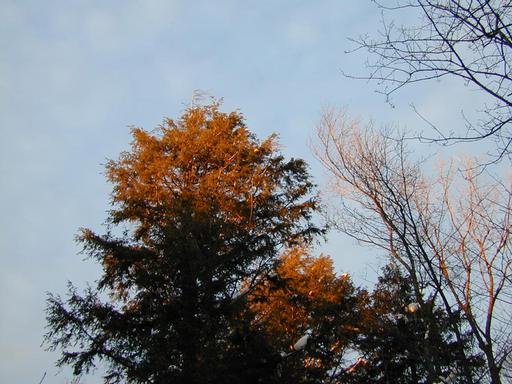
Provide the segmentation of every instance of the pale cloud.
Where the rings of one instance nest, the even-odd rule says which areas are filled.
[[[293,44],[301,46],[306,46],[314,44],[317,42],[319,35],[318,30],[311,24],[306,21],[302,20],[294,20],[288,24],[286,30],[286,34],[289,41]]]
[[[122,7],[117,6],[107,7],[91,7],[85,13],[82,20],[86,43],[92,48],[101,52],[114,52],[127,50],[139,44],[150,43],[164,30],[176,22],[179,14],[179,3],[175,1],[154,0],[146,1],[137,1],[125,2]]]

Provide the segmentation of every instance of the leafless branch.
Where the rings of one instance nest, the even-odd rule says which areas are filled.
[[[381,133],[371,126],[363,126],[358,122],[335,110],[327,110],[318,128],[318,144],[315,149],[316,156],[331,174],[336,184],[336,191],[342,203],[335,226],[344,233],[365,243],[384,249],[409,275],[420,305],[425,305],[424,296],[439,297],[447,312],[459,311],[464,314],[481,351],[486,357],[490,379],[493,384],[501,383],[505,359],[512,347],[511,297],[512,243],[511,230],[512,202],[511,187],[501,179],[494,179],[485,173],[474,173],[472,160],[465,160],[461,165],[454,162],[440,165],[437,176],[425,176],[422,161],[412,161],[402,134],[394,137],[390,132]]]
[[[457,78],[476,89],[488,95],[493,104],[482,107],[483,118],[471,125],[471,130],[462,135],[455,133],[446,133],[446,127],[434,130],[435,136],[422,138],[439,143],[474,141],[491,138],[495,140],[496,151],[490,154],[491,163],[511,156],[512,127],[512,8],[508,1],[500,0],[397,0],[394,4],[375,2],[382,12],[382,29],[375,38],[364,35],[352,40],[356,47],[350,51],[365,50],[370,54],[367,64],[368,73],[363,75],[346,75],[353,78],[369,80],[377,83],[377,92],[384,94],[389,103],[394,94],[403,88],[414,84],[449,77]],[[396,20],[403,14],[420,16],[417,25],[397,25],[395,21],[389,21],[386,17],[390,15]]]

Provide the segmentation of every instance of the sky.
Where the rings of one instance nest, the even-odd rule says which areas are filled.
[[[0,258],[0,383],[38,383],[46,371],[45,383],[67,383],[72,379],[69,370],[59,371],[54,365],[57,355],[41,347],[45,324],[44,311],[47,292],[65,294],[68,279],[80,287],[98,278],[100,269],[83,255],[74,240],[79,228],[86,227],[101,233],[109,204],[110,187],[104,179],[103,164],[129,147],[131,125],[152,130],[166,117],[177,118],[190,103],[196,90],[224,100],[223,111],[241,110],[249,128],[261,138],[277,132],[285,155],[307,159],[316,182],[322,187],[326,182],[326,175],[312,154],[309,143],[314,139],[314,130],[324,108],[331,106],[343,108],[353,115],[385,125],[395,125],[414,130],[427,129],[411,108],[411,102],[433,121],[456,130],[462,127],[460,110],[470,113],[483,103],[480,96],[461,84],[448,81],[407,89],[395,98],[393,108],[375,90],[375,85],[345,77],[342,73],[364,74],[365,53],[346,54],[354,45],[348,38],[378,31],[380,14],[372,1],[232,0],[200,1],[170,0],[80,1],[18,1],[0,0]],[[317,250],[332,255],[338,271],[349,271],[357,284],[371,284],[380,259],[377,251],[361,247],[337,233],[332,233]],[[82,378],[81,383],[101,383],[99,374]],[[412,143],[418,152],[438,150],[419,143]]]

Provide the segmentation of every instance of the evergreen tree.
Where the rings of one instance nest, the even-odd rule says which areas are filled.
[[[440,307],[435,305],[435,299],[427,300],[428,305],[422,307],[416,302],[411,283],[394,264],[389,264],[383,269],[383,273],[369,298],[365,312],[361,322],[361,332],[354,345],[361,358],[340,376],[345,383],[363,383],[382,384],[389,383],[414,384],[440,382],[463,383],[477,382],[484,363],[481,356],[474,353],[473,339],[469,333],[465,333],[461,346],[453,332],[453,325],[464,330],[464,320],[458,315],[452,319]]]
[[[99,359],[107,364],[106,383],[190,383],[255,382],[268,372],[268,345],[257,331],[248,331],[249,320],[244,314],[244,301],[238,297],[242,282],[252,281],[271,272],[283,247],[310,241],[321,230],[311,222],[311,215],[319,208],[305,163],[297,158],[286,161],[278,151],[274,135],[260,143],[248,130],[240,112],[222,113],[214,100],[210,105],[189,107],[178,120],[166,119],[161,127],[152,132],[134,128],[131,150],[108,162],[106,168],[107,179],[113,184],[112,209],[108,215],[109,230],[103,236],[84,228],[78,237],[86,253],[102,264],[103,272],[96,285],[81,293],[70,284],[67,299],[52,294],[48,297],[46,342],[50,349],[63,350],[58,365],[71,365],[76,375],[87,373]]]

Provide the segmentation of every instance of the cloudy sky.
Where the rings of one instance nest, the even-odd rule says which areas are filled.
[[[0,0],[0,261],[0,383],[38,383],[45,371],[45,383],[67,383],[71,377],[68,370],[60,372],[53,366],[57,355],[41,349],[46,292],[64,293],[67,279],[81,286],[98,278],[98,267],[80,255],[73,239],[79,227],[89,227],[101,232],[108,204],[109,185],[104,181],[102,164],[129,146],[129,125],[152,129],[166,116],[178,117],[198,89],[224,100],[224,110],[240,109],[246,117],[248,126],[261,138],[277,131],[286,154],[307,159],[318,184],[324,184],[323,172],[312,156],[308,144],[323,108],[329,105],[340,106],[365,119],[371,118],[380,124],[396,124],[413,129],[425,129],[408,104],[412,102],[433,120],[455,129],[461,124],[459,111],[463,107],[471,110],[479,96],[454,83],[440,83],[404,92],[396,100],[393,109],[374,90],[374,85],[344,77],[342,72],[363,73],[365,55],[344,53],[352,47],[348,38],[377,31],[380,15],[370,0],[354,1],[343,0],[307,1],[234,0],[200,1],[171,0],[79,1]],[[318,248],[334,257],[338,271],[349,271],[360,285],[370,282],[377,252],[359,248],[350,240],[332,233],[329,242]],[[98,375],[82,379],[82,383],[99,383]]]

